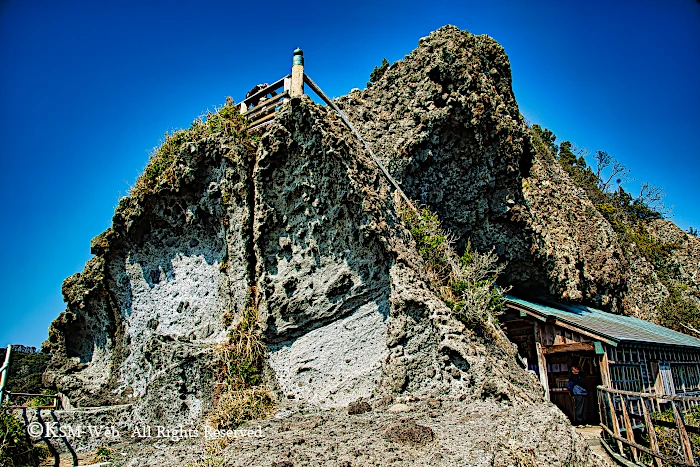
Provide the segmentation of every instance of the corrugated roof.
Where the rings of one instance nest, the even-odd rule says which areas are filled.
[[[551,317],[566,323],[608,338],[618,342],[636,342],[700,348],[700,339],[681,333],[647,321],[637,318],[609,313],[593,308],[581,305],[568,305],[550,302],[544,303],[539,303],[521,299],[510,295],[504,295],[506,301],[540,315],[544,318]]]

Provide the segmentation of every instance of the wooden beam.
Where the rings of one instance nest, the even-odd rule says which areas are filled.
[[[543,347],[540,342],[541,340],[540,323],[535,323],[534,327],[533,327],[535,344],[538,362],[539,374],[540,381],[545,391],[545,396],[547,401],[549,401],[550,397],[548,381],[548,374],[547,369],[546,358],[543,352]]]
[[[274,110],[275,107],[279,105],[278,102],[287,97],[289,97],[289,93],[285,92],[259,102],[257,106],[247,111],[243,115],[250,119],[255,118],[255,114],[261,112],[268,110]]]
[[[624,450],[622,442],[621,434],[619,428],[618,420],[616,411],[611,392],[606,392],[607,398],[609,405],[614,434],[617,441],[618,446],[620,454],[624,457]]]
[[[671,404],[673,409],[674,415],[675,420],[677,425],[679,436],[684,453],[686,462],[693,464],[694,462],[692,447],[689,437],[686,430],[685,425],[683,418],[678,409],[674,400]]]
[[[625,428],[626,436],[630,443],[635,443],[634,434],[627,406],[627,400],[625,396],[620,397],[621,402],[621,406]],[[639,456],[638,452],[636,448],[630,445],[630,449],[635,463],[639,463]]]
[[[583,351],[593,351],[594,347],[591,343],[576,342],[572,343],[553,345],[543,347],[543,353],[546,355],[550,354],[566,352]]]
[[[642,409],[643,413],[646,431],[648,435],[649,439],[650,447],[652,451],[659,452],[659,448],[655,430],[652,419],[651,417],[644,398],[641,398]],[[657,457],[654,457],[656,467],[663,467],[662,460]]]
[[[599,340],[609,345],[613,346],[617,346],[617,342],[610,339],[605,336],[579,328],[580,327],[575,326],[557,319],[554,324],[557,326],[572,330],[580,334],[590,337],[594,339]]]
[[[544,347],[538,342],[536,342],[537,355],[538,359],[539,375],[540,381],[545,391],[546,400],[550,400],[550,396],[548,382],[548,376],[546,359],[542,349]]]
[[[638,449],[651,455],[652,456],[657,457],[667,462],[672,465],[676,465],[692,467],[697,467],[692,464],[682,461],[678,461],[678,460],[664,455],[659,452],[654,452],[650,449],[637,443],[634,443],[633,446]],[[628,441],[624,438],[622,436],[616,435],[605,425],[601,425],[604,430],[612,437],[617,440],[627,443]]]
[[[250,123],[249,127],[252,128],[260,124],[271,120],[275,118],[275,115],[274,110],[273,112],[251,123]]]
[[[603,342],[614,347],[617,346],[617,342],[607,337],[592,331],[589,331],[572,324],[567,323],[552,316],[545,316],[523,307],[510,303],[506,303],[506,306],[525,313],[530,316],[538,320],[576,332],[583,335]]]
[[[546,322],[567,329],[603,342],[614,347],[617,346],[617,342],[607,337],[588,330],[581,329],[580,327],[567,323],[555,318],[553,320],[546,316],[541,315],[526,308],[515,305],[511,303],[506,303],[506,306],[525,313],[539,321]]]
[[[289,75],[288,76],[281,78],[262,90],[260,90],[251,96],[242,101],[242,104],[246,105],[246,108],[252,102],[284,86],[284,81]]]
[[[532,317],[540,321],[546,321],[546,317],[543,316],[533,312],[527,309],[510,303],[506,303],[506,306],[519,311],[523,317],[522,313],[523,313],[527,316]]]

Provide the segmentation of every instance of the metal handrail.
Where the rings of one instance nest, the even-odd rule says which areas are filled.
[[[0,369],[0,404],[4,403],[4,391],[7,379],[7,375],[9,372],[10,355],[11,355],[12,346],[8,344],[6,351],[5,360],[3,365]]]

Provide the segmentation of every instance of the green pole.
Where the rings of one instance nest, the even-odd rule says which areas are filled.
[[[6,352],[5,361],[3,365],[0,369],[1,376],[0,379],[0,404],[4,403],[4,391],[9,370],[10,357],[11,353],[11,345],[8,345]]]

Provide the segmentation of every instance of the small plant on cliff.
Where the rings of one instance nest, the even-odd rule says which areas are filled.
[[[385,73],[389,67],[389,63],[386,58],[383,58],[381,66],[375,68],[370,74],[370,80],[367,84],[368,87],[379,80]]]
[[[108,447],[104,446],[100,446],[96,451],[95,453],[95,457],[98,461],[105,462],[110,460],[116,451]]]
[[[269,416],[274,410],[274,397],[262,383],[266,348],[262,340],[262,333],[259,326],[257,301],[255,288],[251,288],[248,299],[248,304],[243,311],[237,324],[230,332],[227,342],[217,345],[215,349],[219,362],[219,372],[218,377],[221,390],[215,409],[208,420],[215,429],[236,429],[242,422]],[[225,321],[231,318],[224,317]]]
[[[415,210],[409,206],[399,205],[399,215],[416,242],[416,246],[424,261],[429,282],[456,317],[469,326],[480,326],[488,331],[495,332],[497,323],[497,316],[502,312],[503,292],[496,284],[496,280],[505,267],[497,263],[497,257],[493,252],[481,253],[472,249],[469,242],[463,255],[459,257],[452,247],[453,239],[449,233],[443,229],[437,216],[425,207]]]
[[[219,457],[209,456],[189,463],[187,467],[225,467],[225,460]]]

